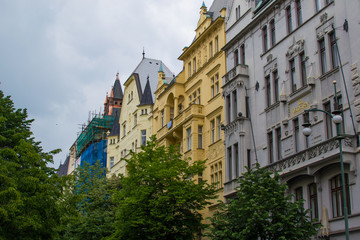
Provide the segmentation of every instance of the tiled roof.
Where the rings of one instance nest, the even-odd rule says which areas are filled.
[[[114,85],[113,90],[114,98],[122,99],[123,98],[123,94],[120,82],[118,79],[116,79]]]
[[[119,117],[120,114],[116,114],[115,117],[111,130],[109,136],[118,136],[120,134],[120,130]]]
[[[152,105],[153,103],[152,93],[151,92],[149,80],[148,80],[145,87],[144,92],[143,92],[140,104],[140,106],[143,105]]]
[[[66,176],[68,171],[69,161],[69,157],[68,155],[64,163],[62,164],[60,164],[59,169],[57,173],[58,176],[63,177],[61,176]]]

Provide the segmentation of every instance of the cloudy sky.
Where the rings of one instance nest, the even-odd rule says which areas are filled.
[[[181,53],[184,46],[188,46],[193,39],[202,0],[65,0],[0,0],[0,89],[7,95],[11,95],[16,107],[28,109],[29,117],[35,119],[32,127],[36,140],[41,141],[45,151],[61,148],[63,152],[55,157],[55,168],[64,160],[80,129],[80,125],[88,120],[89,111],[98,112],[103,106],[106,92],[109,92],[118,71],[122,83],[126,80],[142,58],[143,47],[148,58],[160,59],[176,74],[182,70],[182,62],[176,59]],[[212,0],[205,0],[206,7],[210,7]]]

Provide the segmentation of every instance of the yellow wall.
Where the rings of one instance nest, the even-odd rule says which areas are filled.
[[[160,144],[167,146],[171,144],[179,144],[181,153],[186,157],[190,157],[193,161],[207,159],[207,167],[203,174],[202,179],[210,182],[219,182],[219,188],[222,189],[225,178],[225,150],[223,140],[224,134],[220,127],[225,121],[224,108],[224,101],[222,97],[222,76],[226,74],[225,54],[221,49],[225,44],[225,25],[223,16],[213,21],[205,15],[206,9],[202,8],[200,13],[200,17],[196,31],[196,39],[189,47],[185,48],[179,59],[183,61],[184,70],[177,77],[175,83],[168,86],[163,83],[159,76],[159,83],[156,93],[156,100],[154,105],[153,120],[153,134],[156,134]],[[211,215],[216,206],[216,199],[214,205],[204,210],[203,215],[205,218]],[[188,131],[191,127],[191,139],[190,150],[188,146]],[[199,135],[202,135],[202,147],[199,144]],[[222,190],[219,190],[219,199],[222,199]],[[172,127],[167,125],[172,118]],[[202,134],[199,131],[202,126]]]
[[[130,158],[130,150],[139,151],[141,144],[141,131],[146,129],[146,140],[151,136],[152,128],[152,105],[138,106],[140,103],[139,95],[138,95],[136,83],[134,75],[133,75],[125,82],[124,94],[122,108],[119,119],[120,127],[120,131],[119,142],[110,148],[108,148],[108,162],[110,156],[118,156],[115,160],[115,165],[110,169],[110,173],[107,175],[117,174],[115,175],[121,174],[126,175],[126,162],[120,158]],[[124,125],[125,126],[125,133],[124,130]]]

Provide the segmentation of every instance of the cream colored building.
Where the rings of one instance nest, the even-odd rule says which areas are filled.
[[[169,83],[160,73],[153,113],[153,131],[161,145],[167,146],[177,144],[184,158],[190,158],[194,161],[207,159],[207,167],[202,175],[196,176],[199,181],[205,180],[211,183],[217,183],[218,188],[222,190],[224,182],[225,151],[221,126],[224,122],[224,101],[222,97],[221,78],[226,73],[225,54],[221,49],[225,44],[225,22],[226,6],[231,1],[215,0],[208,11],[205,5],[201,7],[199,19],[196,30],[196,37],[189,47],[185,47],[179,58],[183,63],[183,71]],[[204,219],[211,215],[217,204],[215,199],[214,204],[203,211]]]
[[[167,80],[174,75],[161,61],[144,57],[137,67],[124,84],[124,94],[121,111],[119,119],[119,130],[117,135],[109,135],[108,142],[108,159],[107,166],[109,166],[109,175],[116,174],[126,174],[126,161],[123,159],[130,157],[130,151],[137,152],[146,142],[152,134],[152,112],[154,100],[154,92],[156,88],[158,80],[158,72],[161,70],[165,75]],[[110,144],[112,139],[114,144]]]

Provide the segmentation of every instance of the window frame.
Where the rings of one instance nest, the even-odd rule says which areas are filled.
[[[293,29],[292,21],[291,6],[292,5],[290,5],[285,9],[286,11],[286,16],[287,28],[287,32],[288,34],[292,33]]]

